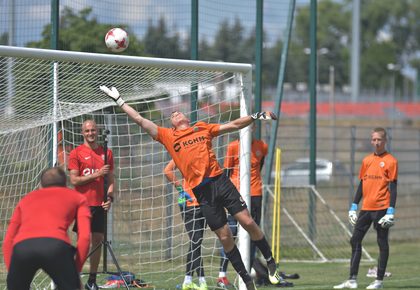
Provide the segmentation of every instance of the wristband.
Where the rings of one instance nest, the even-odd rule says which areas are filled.
[[[357,211],[358,207],[359,206],[355,203],[352,203],[350,209],[350,211]]]
[[[386,212],[386,214],[390,214],[393,215],[395,211],[396,210],[392,207],[389,207]]]
[[[180,193],[184,191],[183,187],[181,186],[175,186],[176,190]]]
[[[125,102],[121,97],[118,97],[115,101],[119,107],[123,106]]]

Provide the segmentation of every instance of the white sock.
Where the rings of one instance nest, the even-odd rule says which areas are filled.
[[[227,277],[226,276],[226,272],[219,272],[219,278]]]
[[[201,284],[202,283],[206,283],[206,281],[205,277],[199,277],[199,283]]]
[[[188,284],[192,282],[192,276],[186,275],[184,279],[184,284]]]

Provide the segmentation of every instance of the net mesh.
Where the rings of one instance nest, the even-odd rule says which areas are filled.
[[[175,189],[164,177],[163,170],[170,158],[163,146],[155,141],[134,123],[99,90],[99,85],[116,86],[124,99],[137,109],[141,115],[161,126],[170,127],[170,113],[176,110],[197,114],[197,119],[211,123],[224,123],[240,116],[239,100],[244,90],[241,75],[231,71],[198,68],[177,69],[172,65],[165,66],[113,65],[72,61],[54,61],[46,59],[1,56],[0,66],[9,68],[13,94],[8,90],[1,90],[1,99],[9,101],[0,103],[0,160],[1,237],[3,237],[10,217],[17,202],[28,192],[37,188],[40,172],[51,164],[51,159],[56,154],[55,162],[66,168],[70,151],[82,143],[81,124],[85,119],[95,119],[101,132],[99,143],[103,142],[105,129],[109,130],[108,145],[114,154],[116,185],[116,201],[108,218],[108,239],[122,269],[134,273],[140,278],[159,287],[170,288],[182,282],[185,271],[185,263],[189,242],[176,200],[178,195]],[[204,232],[203,254],[206,276],[216,279],[220,261],[220,247],[213,233],[208,230]],[[237,138],[237,134],[227,134],[214,139],[214,149],[221,165],[227,144]],[[35,289],[47,288],[51,280],[44,274],[39,273],[32,284]],[[197,110],[190,110],[194,92],[198,98]],[[108,270],[115,271],[113,260],[108,258]],[[6,274],[3,266],[0,279],[3,286]],[[57,124],[58,132],[54,131],[53,123]],[[84,270],[89,271],[87,262]]]
[[[268,187],[267,204],[267,212],[265,216],[273,216],[273,223],[264,223],[264,232],[273,237],[272,244],[274,256],[284,261],[320,262],[333,261],[348,261],[351,256],[351,248],[349,244],[351,233],[351,229],[348,228],[347,220],[342,220],[333,209],[332,205],[327,203],[317,190],[309,186],[303,186],[299,187],[282,187],[279,195],[280,203],[275,200],[275,188]],[[362,256],[362,260],[372,262],[373,260],[369,253],[363,248]],[[280,209],[280,217],[275,221],[277,214]]]

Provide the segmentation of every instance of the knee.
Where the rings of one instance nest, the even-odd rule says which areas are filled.
[[[234,241],[231,233],[229,229],[227,228],[228,227],[217,230],[216,229],[216,234],[218,237],[225,251],[226,252],[230,251],[233,247],[234,245]]]
[[[249,218],[242,220],[240,224],[247,232],[253,231],[258,227],[254,220],[249,216]]]
[[[219,235],[219,239],[222,244],[223,245],[228,244],[232,239],[233,241],[233,237],[231,235],[225,234],[221,234],[223,235]]]

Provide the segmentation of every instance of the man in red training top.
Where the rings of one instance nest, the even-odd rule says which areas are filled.
[[[79,273],[88,255],[90,239],[90,214],[86,199],[83,195],[66,187],[66,174],[61,168],[55,167],[42,172],[40,189],[28,193],[17,205],[11,218],[3,244],[3,254],[5,263],[8,270],[7,281],[8,290],[29,290],[31,282],[36,272],[41,269],[50,276],[59,289],[66,290],[80,289],[80,282]],[[78,223],[78,236],[76,249],[72,246],[67,231],[69,226],[76,219]]]
[[[91,222],[91,230],[92,234],[91,249],[97,249],[90,255],[90,274],[84,289],[91,290],[95,290],[99,289],[96,283],[96,277],[101,255],[101,244],[104,239],[105,211],[110,209],[113,198],[114,179],[113,172],[113,156],[111,150],[107,149],[107,164],[104,164],[105,156],[104,148],[97,143],[97,126],[95,120],[85,120],[82,125],[82,134],[84,138],[84,143],[70,152],[68,168],[70,172],[70,181],[77,191],[86,196],[92,217]],[[108,201],[104,202],[104,179],[105,175],[109,184],[107,194]]]

